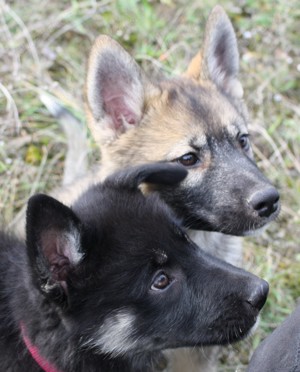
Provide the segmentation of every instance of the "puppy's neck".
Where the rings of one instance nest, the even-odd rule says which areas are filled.
[[[41,368],[43,371],[48,372],[62,372],[59,370],[42,356],[39,350],[36,346],[32,344],[26,333],[26,329],[24,323],[21,323],[20,325],[22,337],[27,349],[28,350],[32,357]]]

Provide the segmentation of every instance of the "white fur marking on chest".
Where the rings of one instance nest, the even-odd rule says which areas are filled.
[[[114,356],[122,355],[131,350],[135,343],[136,343],[136,339],[132,338],[133,331],[133,327],[135,316],[127,310],[120,310],[114,314],[107,317],[104,322],[96,332],[92,338],[86,342],[86,346],[91,346],[98,349],[103,353],[108,353]]]

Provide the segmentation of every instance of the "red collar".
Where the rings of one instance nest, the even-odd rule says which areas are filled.
[[[25,328],[23,323],[21,323],[20,326],[21,330],[21,334],[23,338],[23,340],[29,352],[38,365],[41,367],[44,372],[61,372],[53,365],[44,358],[40,353],[37,347],[33,345],[29,339],[26,334]]]

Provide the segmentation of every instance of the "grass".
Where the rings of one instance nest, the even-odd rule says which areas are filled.
[[[0,41],[1,45],[0,86],[0,223],[8,224],[23,206],[30,195],[37,191],[48,191],[60,184],[63,171],[66,142],[61,129],[45,108],[39,98],[40,92],[49,91],[72,110],[78,117],[84,120],[82,93],[87,55],[92,42],[99,33],[110,34],[132,53],[145,70],[150,73],[161,71],[168,75],[181,73],[200,46],[206,18],[215,1],[181,1],[169,0],[153,1],[139,0],[98,1],[93,0],[69,1],[28,0],[26,4],[0,0]],[[273,330],[294,307],[300,294],[300,121],[299,97],[300,91],[300,47],[297,34],[300,17],[300,10],[296,0],[286,1],[247,0],[236,2],[225,0],[221,2],[232,20],[237,34],[241,58],[241,78],[252,119],[250,128],[256,158],[259,166],[279,189],[282,197],[282,212],[280,217],[261,237],[247,238],[245,242],[245,267],[268,280],[271,288],[269,299],[262,315],[261,325],[255,335],[223,353],[221,371],[242,371],[247,363],[249,355],[264,337]],[[94,143],[90,140],[91,153],[90,159],[93,163],[98,156]]]

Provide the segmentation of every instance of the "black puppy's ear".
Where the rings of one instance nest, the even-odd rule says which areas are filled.
[[[83,257],[83,253],[81,247],[81,226],[80,221],[71,209],[51,197],[41,194],[31,197],[28,203],[26,224],[27,246],[28,254],[34,280],[42,292],[48,297],[57,302],[61,303],[66,300],[67,294],[67,280],[69,272],[80,263]]]
[[[186,169],[181,165],[173,163],[155,163],[153,164],[148,164],[125,169],[119,172],[115,173],[111,176],[106,179],[105,185],[109,185],[113,187],[118,187],[135,190],[142,183],[146,183],[162,185],[167,186],[172,186],[182,181],[186,177],[188,173]]]

